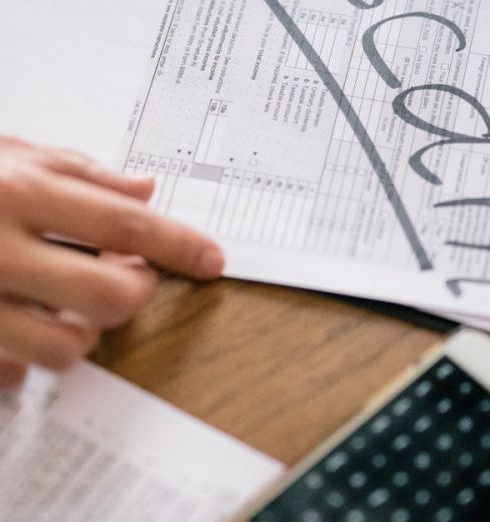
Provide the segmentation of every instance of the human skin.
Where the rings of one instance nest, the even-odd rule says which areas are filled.
[[[188,228],[153,213],[145,204],[154,189],[151,179],[131,179],[120,176],[81,154],[71,151],[30,144],[12,137],[0,136],[0,387],[13,387],[21,381],[28,365],[33,364],[56,370],[64,369],[86,354],[96,345],[103,330],[118,327],[139,311],[151,298],[158,284],[158,278],[153,266],[198,279],[213,279],[221,274],[224,262],[221,250],[208,239]],[[95,258],[45,241],[46,234],[54,234],[95,245],[105,253]]]

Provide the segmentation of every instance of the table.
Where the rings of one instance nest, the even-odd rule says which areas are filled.
[[[130,324],[106,336],[93,358],[96,362],[145,389],[290,466],[361,410],[363,405],[409,365],[416,362],[436,342],[443,338],[442,334],[387,317],[319,293],[234,280],[221,280],[210,283],[198,283],[169,278],[163,281],[153,302]]]

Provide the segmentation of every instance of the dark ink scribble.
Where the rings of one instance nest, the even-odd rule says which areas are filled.
[[[452,201],[441,202],[434,205],[435,208],[461,207],[466,206],[490,206],[490,198],[465,198],[467,199],[450,200]],[[487,251],[490,251],[490,245],[469,243],[461,241],[446,241],[445,244],[446,246],[450,246],[468,249]]]
[[[447,241],[445,244],[448,246],[458,247],[470,249],[479,250],[490,251],[490,245],[484,245],[474,244],[456,241]]]
[[[377,72],[389,87],[394,88],[398,88],[402,86],[401,82],[394,74],[383,59],[377,49],[374,40],[375,34],[378,29],[386,23],[407,18],[414,17],[423,18],[435,21],[447,27],[455,33],[459,41],[459,45],[457,52],[462,51],[466,46],[466,39],[464,34],[460,28],[453,22],[444,17],[430,13],[422,12],[413,12],[394,16],[387,18],[375,24],[366,31],[363,36],[362,41],[363,48],[366,55]]]
[[[451,279],[446,281],[446,285],[453,294],[453,295],[457,297],[461,297],[463,292],[461,288],[462,284],[473,284],[490,285],[490,279],[468,278],[460,278],[458,279]]]
[[[421,149],[410,157],[409,162],[410,167],[423,179],[428,182],[435,185],[442,185],[442,182],[440,178],[426,167],[422,160],[423,155],[430,150],[435,147],[450,143],[449,141],[441,141],[436,143],[429,145]],[[451,143],[454,143],[454,139],[453,141]]]
[[[434,205],[435,208],[453,207],[474,205],[479,206],[490,206],[490,198],[464,198],[466,199],[449,200],[451,201],[440,202]]]
[[[435,185],[441,185],[442,181],[439,177],[429,170],[427,166],[423,163],[422,158],[425,154],[434,148],[447,145],[466,144],[470,143],[473,144],[490,144],[490,140],[482,138],[471,138],[473,139],[458,140],[460,139],[450,140],[443,140],[429,145],[421,149],[411,156],[409,163],[413,170],[426,181]]]
[[[398,95],[393,99],[393,108],[395,113],[405,122],[421,130],[427,131],[428,133],[444,137],[449,139],[431,144],[423,148],[411,156],[409,163],[413,170],[426,181],[436,185],[442,185],[441,179],[429,170],[422,160],[423,155],[434,148],[446,145],[457,144],[469,145],[476,144],[489,144],[490,128],[490,116],[483,105],[474,97],[462,90],[456,87],[443,84],[431,84],[409,88]],[[424,120],[420,118],[410,111],[406,104],[407,98],[415,92],[420,91],[431,91],[429,90],[446,92],[463,100],[471,105],[471,107],[479,113],[485,125],[489,132],[483,133],[483,138],[475,137],[445,129]]]
[[[425,85],[412,87],[404,91],[395,97],[392,104],[395,113],[405,122],[421,130],[453,140],[459,140],[460,143],[473,143],[476,138],[464,134],[451,131],[428,122],[420,118],[408,109],[406,103],[406,99],[413,93],[419,91],[427,91],[432,90],[445,92],[458,97],[472,106],[481,116],[488,131],[482,135],[485,139],[490,137],[490,116],[483,105],[475,97],[456,87],[443,84],[429,84]]]
[[[278,0],[264,0],[276,17],[307,59],[319,76],[348,122],[369,160],[382,186],[418,262],[421,270],[431,270],[433,266],[416,230],[386,166],[372,139],[339,84],[314,48]]]
[[[383,4],[384,0],[375,0],[370,4],[368,4],[362,0],[348,0],[352,5],[360,9],[370,9],[375,8]]]

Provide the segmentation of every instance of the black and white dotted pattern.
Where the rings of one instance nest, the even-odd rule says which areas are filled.
[[[490,521],[490,394],[448,359],[443,359],[385,407],[275,500],[252,520],[256,522],[482,522]]]

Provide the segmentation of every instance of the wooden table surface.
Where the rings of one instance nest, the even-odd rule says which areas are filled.
[[[252,446],[288,464],[293,464],[362,409],[364,403],[411,363],[415,363],[428,348],[442,338],[442,334],[387,317],[318,293],[232,280],[221,280],[207,285],[169,278],[163,282],[153,303],[131,324],[107,336],[93,360],[114,372]]]

